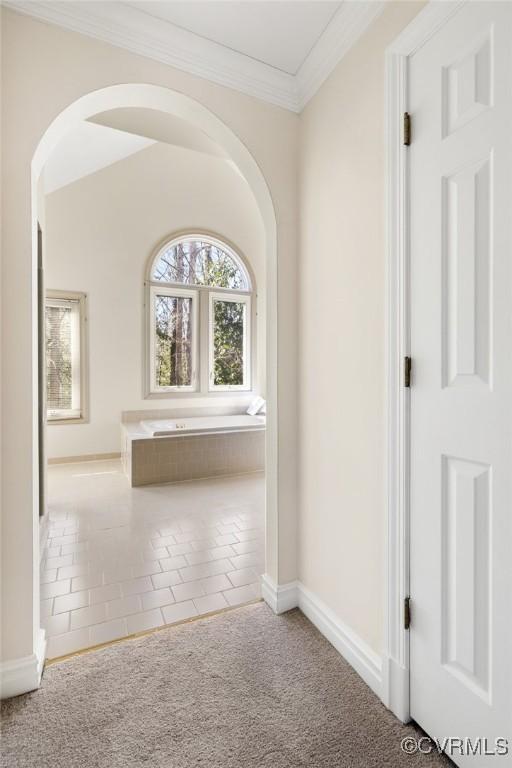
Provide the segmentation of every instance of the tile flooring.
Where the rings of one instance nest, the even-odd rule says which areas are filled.
[[[42,561],[41,582],[41,620],[48,637],[47,657],[53,658],[131,634],[249,601],[260,596],[259,580],[264,568],[264,473],[240,477],[192,481],[187,483],[130,488],[118,460],[51,465],[48,474],[49,537]]]

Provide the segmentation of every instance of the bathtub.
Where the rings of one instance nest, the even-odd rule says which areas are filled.
[[[181,418],[144,420],[123,424],[123,465],[132,487],[230,475],[237,475],[263,471],[265,466],[265,416],[253,416],[246,414],[219,416],[192,416]]]
[[[253,416],[245,414],[238,415],[194,417],[172,420],[141,421],[141,427],[153,437],[170,436],[197,435],[252,431],[265,429],[265,416]]]

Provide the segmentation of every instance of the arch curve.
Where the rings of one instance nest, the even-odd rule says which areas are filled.
[[[266,232],[275,239],[276,233],[276,224],[274,208],[267,183],[253,156],[236,134],[212,112],[193,98],[168,88],[151,84],[119,84],[94,91],[83,96],[63,110],[53,121],[47,129],[36,148],[32,161],[32,181],[37,181],[45,164],[53,150],[68,131],[77,123],[100,113],[118,108],[144,108],[174,115],[197,126],[224,149],[248,183],[255,198],[264,223]]]

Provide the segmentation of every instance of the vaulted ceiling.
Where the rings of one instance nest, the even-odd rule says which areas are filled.
[[[84,121],[78,125],[60,141],[45,166],[44,175],[44,193],[49,194],[79,179],[96,172],[137,152],[149,146],[155,142],[145,137],[98,125],[88,121]]]
[[[76,181],[99,171],[155,144],[177,147],[181,149],[215,157],[231,164],[231,160],[226,156],[224,151],[201,130],[178,117],[146,109],[134,108],[124,108],[111,110],[97,115],[76,125],[57,145],[45,165],[44,178],[44,190],[47,195]]]

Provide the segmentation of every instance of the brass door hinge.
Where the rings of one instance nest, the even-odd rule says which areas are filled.
[[[411,617],[410,602],[410,598],[408,595],[404,600],[404,630],[410,630]]]
[[[404,387],[410,388],[411,384],[411,379],[412,361],[411,357],[406,356],[404,359]]]
[[[411,117],[409,113],[405,112],[403,116],[403,144],[408,147],[411,143]]]

